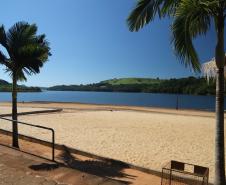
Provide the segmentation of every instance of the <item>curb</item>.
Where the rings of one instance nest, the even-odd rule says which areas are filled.
[[[47,113],[60,112],[64,109],[60,108],[59,108],[57,109],[44,110],[36,111],[31,111],[25,112],[17,113],[17,115],[25,115],[36,114]],[[0,114],[1,117],[5,117],[12,116],[12,114]]]

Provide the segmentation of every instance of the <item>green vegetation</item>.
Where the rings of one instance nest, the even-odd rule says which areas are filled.
[[[136,84],[153,84],[158,83],[161,81],[158,79],[142,78],[124,78],[116,79],[117,78],[109,80],[103,81],[101,82],[103,83],[107,83],[111,85],[121,85]]]
[[[206,83],[206,79],[202,78],[188,77],[189,78],[174,79],[164,80],[160,79],[136,78],[128,78],[114,79],[102,81],[98,83],[91,84],[85,85],[67,85],[69,86],[63,85],[55,86],[48,88],[48,90],[65,91],[92,91],[115,92],[135,92],[158,93],[168,93],[191,94],[196,94],[200,95],[215,94],[215,82]]]
[[[20,88],[25,89],[17,85],[17,81],[26,81],[28,76],[39,73],[40,69],[47,60],[50,55],[50,49],[48,41],[46,39],[44,34],[40,35],[37,35],[37,26],[34,24],[29,24],[26,22],[18,22],[12,26],[7,32],[2,24],[0,28],[0,45],[7,51],[7,55],[0,50],[0,64],[4,65],[4,66],[12,79],[12,123],[13,136],[12,145],[14,147],[19,148],[18,137],[17,114],[17,93]]]
[[[41,89],[38,87],[28,87],[24,85],[18,85],[17,87],[17,91],[20,92],[41,92]],[[4,80],[0,80],[0,92],[12,92],[12,84]]]

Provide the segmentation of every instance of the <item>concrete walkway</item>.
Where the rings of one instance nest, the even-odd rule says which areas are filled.
[[[48,180],[43,177],[36,176],[29,174],[31,173],[26,173],[22,171],[17,171],[17,169],[11,168],[3,164],[0,164],[0,185],[23,185],[27,184],[32,185],[56,185],[57,183],[51,180]]]
[[[28,159],[27,159],[18,151],[10,149],[6,147],[0,146],[0,185],[23,185],[27,184],[32,185],[54,185],[58,184],[54,181],[50,179],[48,180],[47,178],[37,175],[33,173],[28,169],[24,168],[30,164],[32,164],[32,160]],[[24,166],[18,165],[18,161],[19,162],[25,165]]]
[[[27,154],[5,146],[0,145],[0,185],[27,185],[25,184],[34,185],[67,185],[65,184],[78,185],[120,185],[127,184],[119,181],[97,176],[78,171],[52,162],[38,157]]]

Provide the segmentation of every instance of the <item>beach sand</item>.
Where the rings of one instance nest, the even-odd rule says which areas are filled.
[[[31,115],[20,116],[18,120],[54,128],[56,133],[56,143],[63,144],[81,150],[96,154],[102,156],[119,160],[150,169],[160,171],[163,165],[170,160],[176,160],[199,165],[205,166],[210,168],[210,181],[213,181],[214,169],[214,140],[215,120],[214,113],[209,112],[165,109],[145,108],[118,106],[105,106],[65,103],[52,103],[48,104],[38,103],[25,103],[18,106],[28,107],[63,108],[63,112],[54,113]],[[48,132],[19,125],[19,133],[51,141],[51,136]],[[11,130],[11,125],[2,120],[0,128]],[[10,103],[5,103],[0,105],[6,109],[10,109]]]

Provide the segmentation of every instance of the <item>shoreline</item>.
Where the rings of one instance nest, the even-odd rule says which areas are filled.
[[[140,106],[122,105],[102,104],[88,103],[72,102],[42,101],[30,101],[28,102],[18,102],[18,107],[22,106],[23,107],[45,108],[61,108],[66,110],[85,111],[132,111],[136,112],[153,113],[171,114],[180,115],[191,116],[210,117],[215,117],[215,112],[210,110],[190,109],[180,109],[172,108],[156,107]],[[11,106],[11,102],[10,101],[6,101],[4,102],[0,102],[0,105],[7,106]],[[226,117],[226,111],[225,113],[225,119]]]

